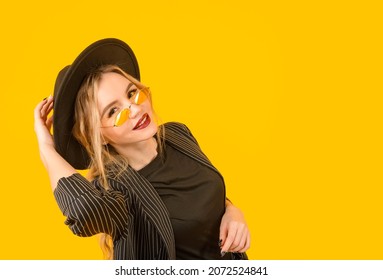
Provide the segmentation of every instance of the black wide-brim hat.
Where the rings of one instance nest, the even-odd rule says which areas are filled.
[[[56,151],[70,164],[76,169],[87,169],[90,163],[90,159],[85,149],[75,138],[72,132],[74,124],[74,113],[76,98],[79,90],[85,78],[96,69],[103,65],[116,65],[138,80],[140,80],[140,74],[137,60],[131,48],[124,42],[120,40],[112,38],[97,41],[89,46],[83,51],[80,54],[71,65],[65,67],[58,74],[54,88],[53,135]]]

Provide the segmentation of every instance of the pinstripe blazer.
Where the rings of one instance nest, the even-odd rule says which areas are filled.
[[[176,259],[174,234],[167,209],[154,187],[146,179],[133,169],[129,167],[126,171],[119,175],[111,173],[108,182],[112,188],[106,192],[97,179],[90,182],[77,173],[67,178],[61,178],[54,193],[57,202],[62,212],[67,218],[65,222],[77,236],[90,236],[103,232],[112,236],[114,244],[114,259]],[[174,148],[220,174],[201,150],[196,140],[186,126],[180,123],[173,122],[164,124],[165,134],[165,141]],[[242,254],[236,256],[242,258]]]

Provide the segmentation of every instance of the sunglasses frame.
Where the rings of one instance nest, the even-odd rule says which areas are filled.
[[[131,104],[127,107],[123,108],[116,116],[114,120],[114,122],[112,126],[101,126],[101,128],[108,128],[119,127],[129,120],[130,111],[130,107],[134,104],[135,105],[140,105],[144,103],[145,101],[149,99],[149,97],[147,93],[144,90],[149,91],[149,88],[138,89],[138,87],[136,93],[128,100],[131,100]],[[123,113],[124,113],[128,116],[124,117],[127,118],[121,122],[123,123],[119,123],[120,120]],[[142,93],[144,97],[145,98],[141,101],[139,101],[139,98]]]

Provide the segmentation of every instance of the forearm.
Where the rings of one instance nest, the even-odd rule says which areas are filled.
[[[54,191],[57,185],[58,180],[63,177],[67,177],[77,172],[70,164],[59,155],[53,146],[46,144],[42,144],[39,146],[40,150],[40,156],[43,163],[47,171],[49,176],[52,189]]]
[[[51,182],[52,190],[55,190],[57,183],[60,178],[70,176],[77,171],[59,155],[56,151],[54,147],[54,143],[52,135],[50,132],[52,124],[53,118],[48,116],[53,108],[53,97],[51,96],[38,103],[34,110],[34,127],[38,142],[39,146],[40,156],[43,163],[48,173]]]

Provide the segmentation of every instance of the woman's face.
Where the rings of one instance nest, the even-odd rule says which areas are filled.
[[[98,104],[98,108],[100,115],[102,127],[101,130],[104,139],[118,150],[125,147],[131,147],[151,138],[157,133],[157,124],[155,123],[151,104],[149,98],[139,105],[135,104],[128,98],[138,89],[133,83],[122,75],[115,73],[106,73],[102,75],[96,93]],[[117,115],[122,109],[130,107],[129,119],[120,126],[116,127],[113,126]]]

